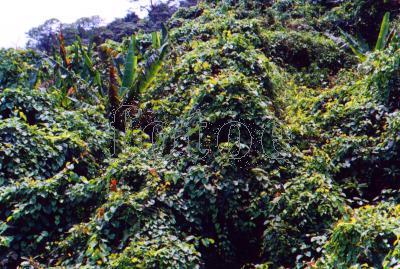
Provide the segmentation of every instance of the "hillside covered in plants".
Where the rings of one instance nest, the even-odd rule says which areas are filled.
[[[201,2],[196,6],[179,9],[159,32],[147,33],[139,31],[119,42],[109,40],[99,44],[91,41],[87,46],[79,38],[67,47],[62,31],[58,35],[59,49],[52,56],[33,50],[0,49],[0,268],[354,268],[400,268],[400,35],[400,2],[396,0],[222,0]]]

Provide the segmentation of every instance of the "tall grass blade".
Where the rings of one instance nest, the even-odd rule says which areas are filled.
[[[381,50],[382,50],[386,47],[386,43],[387,37],[389,33],[390,21],[390,13],[388,12],[386,12],[384,16],[382,21],[378,38],[376,44],[375,49],[376,51]]]

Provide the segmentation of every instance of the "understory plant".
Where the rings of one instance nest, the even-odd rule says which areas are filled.
[[[382,20],[378,37],[377,38],[375,46],[371,52],[377,51],[381,51],[390,46],[395,46],[397,49],[399,46],[399,38],[398,34],[397,29],[394,28],[390,31],[390,13],[386,12]],[[340,29],[342,35],[345,39],[347,44],[358,58],[362,62],[366,60],[367,56],[368,49],[368,45],[364,42],[358,40],[354,37]]]
[[[151,35],[151,49],[142,54],[138,47],[137,37],[133,35],[130,40],[129,46],[125,60],[121,83],[118,83],[116,66],[112,63],[109,64],[109,87],[108,96],[111,119],[113,126],[123,131],[125,127],[125,113],[128,109],[131,113],[138,109],[137,105],[141,94],[147,90],[154,80],[160,71],[169,48],[168,31],[163,23],[161,32],[153,32]]]

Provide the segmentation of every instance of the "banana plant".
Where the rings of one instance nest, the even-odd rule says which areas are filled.
[[[71,45],[67,47],[64,41],[64,36],[60,30],[59,37],[59,54],[55,53],[52,57],[47,55],[43,55],[46,61],[50,63],[51,66],[54,66],[54,84],[60,91],[60,101],[63,106],[68,107],[74,103],[78,103],[82,101],[90,103],[98,103],[103,95],[103,85],[99,65],[100,67],[101,62],[97,61],[97,55],[92,51],[93,43],[89,44],[87,48],[83,46],[81,38],[76,35],[76,41]]]
[[[78,36],[76,36],[76,40],[77,40],[74,45],[75,47],[75,58],[79,59],[79,52],[80,52],[83,59],[83,66],[81,71],[81,76],[91,84],[93,84],[97,86],[99,94],[102,95],[102,88],[103,88],[100,71],[96,70],[93,58],[94,58],[91,48],[92,48],[92,44],[89,44],[87,49],[86,51],[83,47],[81,38]]]
[[[163,24],[162,26],[161,32],[154,32],[151,34],[152,46],[152,50],[142,54],[138,48],[138,43],[137,36],[133,35],[130,40],[128,49],[124,64],[124,69],[121,80],[121,84],[118,86],[117,71],[118,67],[114,65],[115,61],[110,61],[109,72],[110,76],[109,89],[109,104],[114,118],[113,123],[119,122],[114,126],[117,128],[123,130],[125,125],[123,117],[125,111],[138,103],[140,99],[140,95],[146,91],[151,85],[154,80],[161,69],[169,48],[169,40],[167,28]]]
[[[392,44],[398,44],[398,38],[397,33],[395,28],[390,33],[390,13],[386,12],[381,23],[380,30],[374,49],[371,51],[379,51],[383,50]],[[339,29],[347,44],[353,52],[359,59],[362,63],[367,59],[367,55],[368,51],[367,46],[362,42],[356,38],[347,33],[340,28]]]

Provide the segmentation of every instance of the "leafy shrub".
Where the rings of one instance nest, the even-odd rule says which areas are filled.
[[[112,141],[111,132],[103,116],[93,108],[82,108],[79,112],[60,109],[51,109],[55,104],[54,98],[49,94],[33,90],[6,89],[0,95],[0,112],[3,119],[0,124],[1,148],[3,149],[0,155],[1,164],[0,169],[0,178],[1,184],[8,183],[13,180],[17,180],[27,177],[38,179],[43,179],[51,177],[63,168],[67,162],[71,162],[75,160],[81,160],[76,169],[80,175],[91,176],[96,174],[97,165],[96,161],[109,156],[109,147]]]
[[[20,51],[12,49],[0,49],[0,89],[2,90],[9,87],[19,87],[17,86],[26,87],[33,86],[39,81],[37,75],[37,71],[42,67],[42,63],[39,56],[32,51]]]
[[[306,31],[292,31],[284,29],[279,31],[265,31],[261,34],[263,49],[268,56],[272,58],[275,62],[279,63],[284,66],[290,71],[299,73],[296,79],[299,83],[311,87],[315,87],[318,85],[328,86],[330,82],[331,77],[336,75],[341,68],[348,67],[354,63],[354,58],[350,56],[344,51],[332,40],[324,36],[314,32]]]
[[[348,268],[354,266],[362,266],[381,267],[385,257],[393,247],[393,245],[398,235],[399,223],[399,207],[385,202],[376,206],[366,206],[355,210],[351,216],[340,221],[336,225],[329,240],[324,247],[325,251],[324,255],[317,264],[317,267],[326,268]]]
[[[327,11],[321,21],[322,25],[335,31],[337,31],[339,27],[366,40],[371,46],[374,46],[380,29],[381,21],[385,12],[392,9],[389,1],[381,0],[377,1],[367,0],[358,0],[354,1],[345,1],[337,7]],[[396,16],[397,11],[392,15]]]
[[[179,238],[176,231],[169,231],[172,229],[160,223],[155,231],[145,229],[144,235],[139,237],[128,245],[121,254],[115,255],[110,257],[110,266],[113,268],[125,268],[129,267],[142,268],[200,268],[202,264],[199,258],[200,255],[191,242],[184,241]],[[187,236],[186,240],[190,240],[191,238]],[[152,224],[155,226],[158,224]]]
[[[74,164],[70,163],[65,169],[51,178],[44,180],[39,180],[27,179],[13,185],[1,187],[0,192],[1,221],[0,236],[1,242],[0,246],[1,252],[0,258],[2,266],[11,266],[17,262],[22,256],[33,256],[43,253],[47,244],[52,241],[57,239],[61,234],[65,232],[74,224],[86,218],[88,213],[93,210],[93,206],[101,201],[101,195],[102,186],[101,182],[94,180],[88,181],[85,177],[81,177],[73,172]]]
[[[109,146],[112,141],[111,132],[102,114],[95,108],[89,106],[83,107],[78,111],[68,111],[57,107],[54,95],[34,89],[5,89],[0,95],[0,114],[2,118],[0,124],[1,149],[0,154],[0,192],[2,253],[0,258],[3,266],[11,266],[17,264],[21,257],[43,253],[47,244],[57,238],[74,224],[84,219],[88,213],[92,210],[92,206],[99,202],[99,194],[102,188],[97,181],[89,181],[85,178],[99,176],[99,169],[105,164],[105,160],[110,154]]]
[[[2,119],[5,119],[15,117],[22,118],[27,121],[31,125],[42,123],[54,123],[54,114],[56,111],[56,100],[49,95],[44,92],[39,90],[34,90],[9,88],[3,90],[0,95],[0,114]]]
[[[313,173],[315,174],[304,174],[297,178],[292,179],[282,186],[282,189],[277,189],[274,198],[269,206],[268,217],[265,223],[266,228],[264,232],[263,239],[264,258],[276,264],[280,264],[288,266],[292,266],[294,262],[306,261],[310,259],[321,251],[322,245],[326,239],[325,231],[345,212],[346,203],[339,187],[329,178],[321,174]]]
[[[120,155],[120,159],[111,165],[104,177],[102,182],[111,182],[115,179],[115,185],[111,185],[104,203],[97,207],[96,212],[86,223],[81,223],[71,228],[70,233],[64,240],[57,243],[56,252],[59,262],[55,258],[53,263],[68,266],[77,266],[81,265],[94,266],[108,263],[112,268],[125,268],[129,266],[141,268],[153,267],[168,268],[172,267],[195,268],[201,265],[200,255],[195,247],[197,239],[177,232],[174,210],[166,199],[166,192],[170,189],[172,182],[169,176],[169,171],[161,164],[149,167],[150,156],[148,151],[141,151],[137,148],[128,148]],[[143,177],[147,180],[139,180]],[[69,253],[68,257],[64,253]]]

